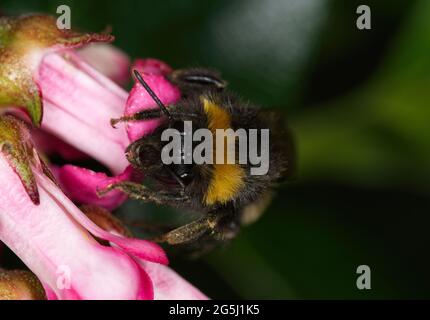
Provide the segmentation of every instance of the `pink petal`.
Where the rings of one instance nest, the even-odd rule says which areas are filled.
[[[69,61],[76,67],[80,70],[88,75],[100,85],[104,88],[108,90],[113,94],[117,96],[122,100],[127,97],[128,93],[125,90],[109,79],[103,74],[95,69],[93,66],[87,63],[77,54],[73,51],[68,51],[66,56]],[[125,107],[121,104],[121,110]]]
[[[164,76],[157,74],[142,74],[144,79],[155,93],[166,106],[176,103],[180,98],[180,93],[179,89],[171,84]],[[131,115],[137,112],[144,110],[158,108],[153,100],[139,82],[136,82],[132,90],[131,91],[126,104],[125,115]],[[160,124],[160,120],[156,119],[154,120],[132,121],[127,122],[126,129],[130,140],[134,141],[154,131]]]
[[[56,294],[53,289],[50,288],[48,284],[43,283],[43,285],[47,299],[48,300],[58,300],[58,298]]]
[[[64,192],[74,201],[84,204],[92,204],[100,206],[110,210],[117,208],[120,205],[127,199],[127,195],[119,191],[113,190],[103,197],[99,197],[97,194],[97,190],[101,190],[113,183],[130,180],[132,173],[132,168],[128,167],[124,172],[114,177],[108,177],[105,173],[97,172],[88,169],[70,165],[66,165],[62,167],[54,169],[54,172]]]
[[[149,276],[141,266],[137,263],[132,261],[131,263],[136,267],[136,273],[139,275],[137,280],[139,285],[135,294],[135,297],[132,298],[132,300],[154,300],[154,290],[152,281]],[[48,300],[58,300],[59,298],[62,300],[80,300],[89,299],[93,300],[96,298],[86,298],[80,295],[78,291],[72,288],[65,290],[63,289],[60,296],[48,284],[44,283],[43,286]],[[108,297],[105,299],[114,299],[109,297]]]
[[[74,219],[93,235],[104,240],[108,241],[121,248],[125,251],[141,259],[162,264],[168,264],[168,260],[166,254],[160,246],[150,241],[132,238],[126,238],[112,234],[100,228],[75,206],[58,188],[51,180],[45,182],[46,190],[58,199],[63,205],[66,210],[72,215]],[[36,174],[40,177],[42,175]]]
[[[109,44],[92,44],[78,50],[78,53],[81,57],[98,71],[115,82],[121,85],[126,85],[130,78],[129,75],[130,61],[129,57],[121,50]]]
[[[35,173],[40,195],[40,205],[34,205],[29,198],[21,184],[19,179],[4,159],[0,157],[0,228],[0,240],[13,250],[17,255],[44,284],[55,292],[55,296],[61,299],[132,299],[148,297],[152,294],[152,286],[148,286],[147,277],[142,277],[141,267],[127,254],[119,249],[102,246],[90,236],[87,232],[72,216],[84,216],[50,179],[39,173]],[[61,277],[66,278],[67,285],[63,286],[58,285]]]
[[[110,115],[119,114],[124,108],[125,94],[118,95],[110,88],[103,90],[103,84],[101,85],[98,80],[81,68],[84,63],[77,59],[67,61],[57,54],[49,54],[44,58],[42,63],[39,68],[37,82],[41,87],[43,98],[55,104],[77,118],[89,125],[93,125],[97,129],[102,123],[110,124]],[[118,140],[118,132],[112,129],[103,133],[107,136]],[[77,58],[73,53],[69,53],[68,59]],[[69,62],[77,61],[75,65]],[[117,88],[113,83],[113,87]]]
[[[153,284],[151,279],[144,269],[140,267],[140,282],[141,280],[140,290],[137,294],[136,300],[154,300],[154,291]],[[136,264],[140,266],[139,263]]]
[[[49,102],[45,102],[44,105],[45,114],[42,123],[42,128],[52,134],[90,156],[106,166],[115,174],[121,173],[129,164],[124,154],[125,146],[114,141],[108,138],[99,130],[95,127],[85,124],[79,119],[71,115],[66,111]]]
[[[154,300],[208,300],[209,298],[171,269],[165,266],[148,262],[140,263],[152,280],[154,287]]]
[[[163,75],[167,75],[172,72],[172,68],[164,62],[157,59],[149,58],[145,58],[147,59],[136,59],[133,64],[131,68],[131,71],[135,69],[141,73],[150,74]],[[134,74],[132,73],[133,78],[134,78]]]
[[[74,52],[67,52],[67,59],[58,54],[48,54],[43,60],[34,79],[40,87],[43,95],[44,113],[42,128],[97,160],[106,166],[115,174],[122,172],[128,163],[123,152],[129,143],[124,127],[120,125],[117,129],[112,128],[110,122],[111,118],[119,118],[123,113],[127,96],[126,92],[80,59]]]

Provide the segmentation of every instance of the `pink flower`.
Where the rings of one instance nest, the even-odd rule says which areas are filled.
[[[92,221],[71,201],[94,204],[113,209],[126,199],[119,191],[110,192],[106,198],[98,198],[96,191],[113,182],[134,179],[135,175],[125,157],[125,150],[132,140],[156,127],[156,121],[136,126],[120,124],[115,130],[110,124],[111,118],[118,118],[128,112],[154,105],[137,84],[128,99],[128,93],[87,63],[82,56],[91,61],[91,56],[73,50],[86,43],[113,40],[110,35],[82,34],[57,29],[52,18],[44,16],[27,16],[20,18],[0,18],[0,105],[24,107],[32,123],[42,129],[33,129],[40,146],[68,157],[92,157],[107,167],[113,176],[69,165],[59,168],[52,168],[63,190],[55,183],[54,179],[29,142],[29,134],[20,122],[9,116],[0,118],[0,130],[6,134],[0,137],[3,147],[0,156],[0,240],[16,253],[43,284],[49,299],[141,299],[160,298],[183,299],[205,299],[204,295],[166,266],[167,258],[159,246],[148,241],[128,238],[114,230],[105,230]],[[144,75],[165,103],[174,102],[179,98],[179,91],[167,82],[162,75],[167,70],[164,64],[151,59],[151,74]],[[53,140],[46,132],[58,138]]]
[[[123,152],[129,143],[124,127],[113,130],[110,124],[111,117],[122,115],[128,93],[106,78],[84,62],[74,51],[66,51],[61,54],[55,53],[48,54],[43,58],[34,74],[35,81],[38,86],[43,97],[43,115],[41,127],[45,130],[97,160],[111,170],[115,175],[124,171],[128,164]]]
[[[82,58],[90,64],[98,71],[113,81],[120,85],[125,85],[130,81],[129,72],[130,60],[128,56],[118,48],[108,44],[94,44],[85,47],[79,50],[78,53]]]
[[[93,48],[91,55],[86,51],[75,52],[74,49],[92,42],[108,42],[113,40],[112,36],[105,34],[79,34],[72,31],[57,29],[55,19],[48,16],[27,16],[19,18],[0,18],[0,25],[4,31],[0,33],[0,42],[5,44],[0,47],[0,105],[25,107],[26,112],[34,124],[107,167],[113,174],[128,179],[127,174],[119,175],[127,169],[128,163],[123,152],[130,142],[123,126],[114,131],[110,124],[111,117],[120,117],[123,113],[128,93],[116,84],[85,62],[81,55],[90,61],[96,52],[102,51],[104,55],[110,50],[115,52],[110,57],[121,55],[116,60],[121,62],[122,73],[128,72],[128,66],[122,53],[112,47]],[[116,207],[126,198],[115,191],[102,200],[96,194],[98,184],[94,184],[92,197],[93,203],[98,204],[110,209]],[[71,199],[85,204],[88,200],[88,193],[76,194]],[[100,174],[97,181],[91,178],[91,182],[103,182],[108,176]],[[87,170],[82,170],[81,174],[92,176],[97,174]],[[80,189],[77,182],[82,181],[77,179],[75,186]]]
[[[136,82],[126,101],[122,102],[121,114],[100,102],[96,97],[85,97],[86,101],[81,101],[83,95],[77,94],[79,101],[73,102],[83,108],[76,108],[76,117],[84,118],[90,113],[93,120],[88,131],[79,123],[74,123],[67,114],[57,110],[69,110],[73,104],[60,108],[52,108],[51,98],[44,98],[44,104],[47,110],[42,123],[42,128],[54,134],[108,166],[116,176],[110,177],[103,173],[70,165],[63,166],[54,171],[65,191],[71,199],[80,203],[87,203],[96,204],[108,209],[113,209],[117,207],[127,199],[126,195],[119,191],[112,191],[101,199],[96,192],[113,183],[128,180],[133,180],[135,176],[132,168],[124,160],[126,147],[132,142],[153,131],[159,124],[161,120],[135,121],[117,125],[113,128],[110,120],[135,113],[142,110],[156,107],[153,100],[139,82]],[[144,78],[165,105],[177,102],[180,97],[180,91],[163,76],[172,70],[167,64],[155,59],[141,59],[136,61],[134,65],[136,69],[141,71]],[[45,97],[53,95],[58,92],[65,96],[57,99],[59,106],[62,101],[68,100],[67,91],[54,85],[60,81],[54,78],[51,70],[44,71],[47,62],[55,57],[49,54],[42,62],[39,69],[40,77],[38,81]],[[101,128],[107,137],[100,137],[89,132],[93,128]],[[117,148],[106,143],[107,139],[124,141]],[[70,86],[74,91],[79,92],[86,90],[78,86]],[[91,106],[97,103],[101,113],[94,112]],[[97,72],[86,64],[86,71]],[[81,131],[83,136],[75,134],[76,130]],[[87,139],[87,135],[92,135],[94,140]],[[107,90],[103,88],[95,88],[102,92]],[[59,70],[65,70],[65,66],[59,66]],[[82,140],[87,141],[87,146],[83,144]],[[58,120],[64,121],[64,125],[60,124]],[[127,136],[124,138],[124,126]],[[66,74],[67,78],[72,74]],[[99,78],[104,77],[100,73]],[[72,54],[75,59],[79,58]]]
[[[43,284],[49,299],[151,299],[155,297],[182,298],[204,298],[202,294],[169,269],[161,266],[167,264],[167,257],[159,246],[148,241],[124,237],[118,229],[110,228],[103,229],[91,220],[68,199],[50,177],[46,167],[40,159],[31,144],[28,133],[23,123],[11,116],[1,116],[0,121],[0,143],[2,147],[0,157],[0,240],[16,253]],[[106,241],[105,245],[100,244],[95,238]]]
[[[0,50],[0,105],[24,106],[33,122],[51,135],[47,137],[46,133],[34,132],[39,138],[36,142],[41,149],[70,157],[86,155],[98,161],[109,169],[113,176],[70,165],[53,170],[60,184],[70,198],[78,203],[95,204],[110,209],[118,207],[127,197],[119,191],[113,190],[101,199],[96,192],[111,183],[126,180],[133,180],[135,176],[125,156],[125,150],[130,143],[155,129],[160,120],[120,123],[113,129],[110,120],[148,108],[153,108],[155,104],[139,83],[135,84],[130,94],[86,62],[97,64],[99,70],[113,74],[129,74],[128,60],[123,53],[111,46],[100,44],[95,45],[91,48],[75,49],[87,43],[112,41],[112,36],[93,34],[78,34],[71,31],[57,30],[54,19],[46,16],[27,16],[19,19],[6,18],[0,19],[0,25],[7,25],[5,36],[11,44]],[[180,91],[167,81],[164,76],[173,70],[167,64],[155,59],[139,59],[134,64],[134,68],[143,73],[144,78],[165,104],[176,102],[180,96]],[[117,71],[113,72],[100,63],[107,56],[118,63]],[[40,41],[34,42],[35,36]]]

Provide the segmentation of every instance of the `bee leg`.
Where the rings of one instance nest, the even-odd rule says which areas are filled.
[[[163,242],[167,243],[171,245],[176,245],[191,242],[197,240],[206,233],[211,231],[215,229],[218,224],[221,217],[215,214],[210,214],[183,226],[175,229],[156,238],[151,240],[158,242]]]
[[[110,120],[111,126],[115,128],[117,124],[121,122],[136,121],[156,119],[160,118],[163,114],[161,113],[160,109],[149,109],[151,110],[146,110],[134,113],[135,114],[128,115],[118,118],[114,118]],[[197,114],[183,111],[177,112],[173,111],[169,113],[174,117],[186,116],[192,118],[197,118],[200,116]]]
[[[124,116],[120,118],[111,119],[111,126],[114,127],[119,123],[122,122],[133,121],[146,120],[155,119],[161,117],[161,110],[159,109],[148,109],[150,110],[145,110],[129,115]]]
[[[188,199],[182,192],[175,194],[156,191],[147,188],[143,185],[138,183],[127,181],[116,183],[109,185],[105,188],[96,192],[101,197],[102,197],[112,190],[119,190],[125,193],[130,197],[137,200],[152,201],[158,203],[163,203],[167,201],[184,201]]]

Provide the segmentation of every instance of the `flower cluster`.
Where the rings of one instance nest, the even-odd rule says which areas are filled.
[[[0,118],[0,240],[20,258],[37,278],[28,272],[0,270],[0,298],[21,299],[152,299],[206,299],[203,294],[168,267],[168,260],[161,246],[146,240],[133,238],[128,230],[108,210],[118,207],[127,197],[118,191],[112,191],[101,199],[96,192],[115,182],[136,179],[136,174],[125,159],[125,150],[130,143],[157,128],[158,120],[127,123],[112,127],[109,121],[155,105],[138,82],[129,93],[122,88],[130,73],[128,56],[109,44],[114,38],[107,34],[82,34],[56,28],[55,20],[48,16],[34,15],[16,18],[0,17],[0,105],[3,111]],[[133,67],[141,71],[148,83],[165,104],[173,103],[180,98],[180,91],[164,79],[171,68],[157,59],[137,60]],[[91,157],[110,170],[111,175],[72,165],[56,166],[49,164],[49,156],[57,154],[68,161]]]

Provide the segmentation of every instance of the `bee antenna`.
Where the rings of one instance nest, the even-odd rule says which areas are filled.
[[[166,116],[168,117],[169,121],[172,121],[173,119],[171,115],[164,104],[161,101],[151,88],[149,86],[138,71],[135,69],[134,68],[133,72],[137,79],[145,89],[154,101],[159,107]]]

